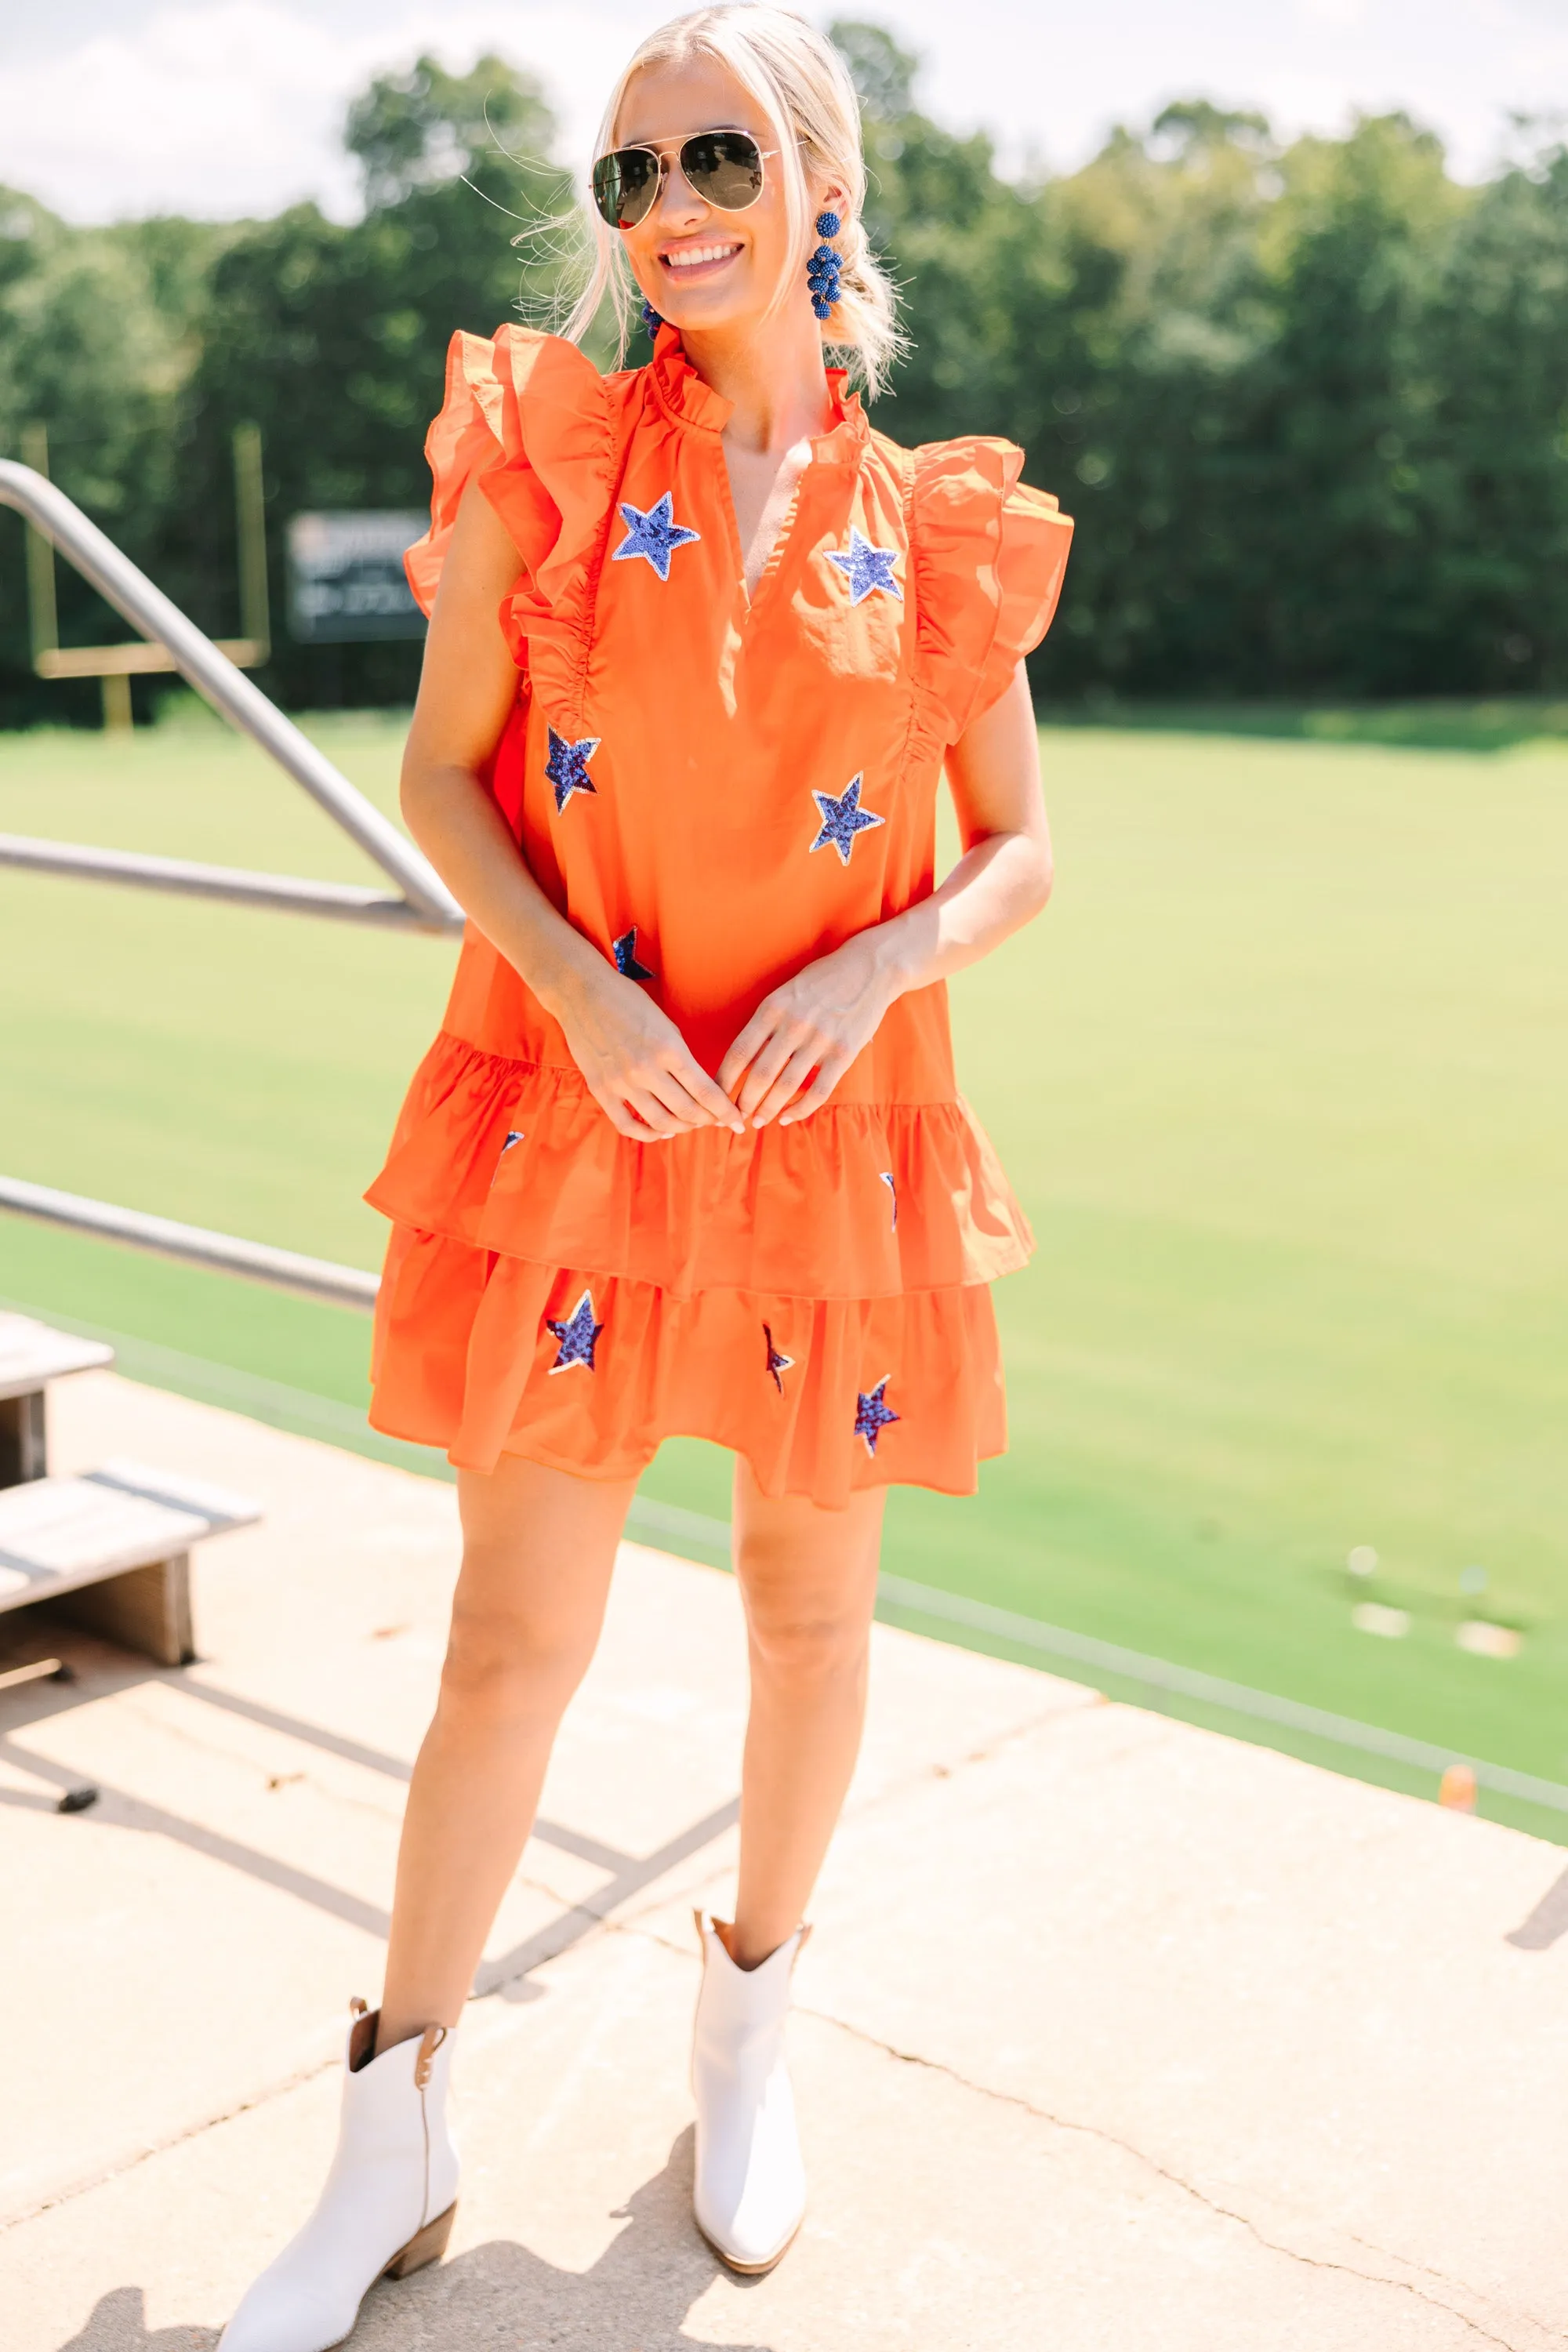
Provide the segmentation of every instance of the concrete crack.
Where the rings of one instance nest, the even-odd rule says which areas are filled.
[[[1058,1723],[1072,1720],[1101,1704],[1099,1695],[1087,1690],[1084,1699],[1075,1704],[1047,1706],[1002,1731],[983,1747],[960,1755],[952,1762],[923,1763],[861,1801],[846,1808],[843,1818],[846,1824],[861,1820],[937,1778],[952,1778],[968,1769],[992,1760],[1033,1734]]]
[[[51,2210],[135,2170],[143,2164],[284,2095],[342,2065],[341,2054],[336,2051],[330,2056],[300,2067],[296,2072],[238,2100],[220,2111],[201,2117],[155,2141],[146,2143],[119,2161],[111,2161],[100,2170],[72,2179],[29,2206],[0,2218],[0,2236]]]
[[[800,2004],[798,2011],[898,2061],[935,2073],[979,2096],[1016,2108],[1055,2128],[1089,2137],[1117,2149],[1209,2211],[1241,2227],[1263,2249],[1314,2269],[1334,2272],[1413,2297],[1458,2321],[1481,2341],[1500,2347],[1500,2352],[1531,2352],[1531,2347],[1492,2332],[1447,2300],[1427,2293],[1409,2280],[1387,2276],[1331,2257],[1315,2255],[1268,2236],[1248,2213],[1228,2207],[1169,2168],[1137,2145],[1100,2126],[1057,2115],[1019,2095],[973,2080],[944,2062],[908,2051],[837,2016]],[[1356,2241],[1388,2261],[1399,2261],[1363,2238]],[[640,1932],[629,1927],[620,1932]]]
[[[1407,2269],[1416,2272],[1456,2292],[1466,2292],[1463,2281],[1427,2263],[1405,2256],[1390,2256],[1388,2251],[1348,2226],[1344,2234],[1354,2243],[1363,2247],[1373,2255],[1400,2262]],[[1542,2335],[1553,2342],[1568,2342],[1568,2336],[1547,2322],[1531,2316],[1529,2324],[1539,2328]]]

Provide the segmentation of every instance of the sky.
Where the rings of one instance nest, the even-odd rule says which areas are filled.
[[[345,103],[374,72],[406,64],[424,48],[461,70],[487,47],[539,70],[562,120],[566,159],[585,161],[606,84],[632,43],[671,13],[672,0],[58,0],[44,7],[0,5],[0,181],[35,194],[70,219],[88,223],[168,209],[213,218],[267,213],[310,195],[338,217],[353,216],[357,187],[338,142]],[[1006,161],[1069,169],[1088,157],[1113,122],[1142,123],[1171,98],[1193,95],[1262,109],[1280,131],[1342,129],[1355,111],[1402,108],[1441,134],[1461,175],[1481,177],[1507,149],[1511,113],[1560,118],[1568,109],[1568,0],[845,0],[820,11],[805,0],[807,14],[863,16],[884,24],[925,59],[918,100],[948,125],[992,131]]]

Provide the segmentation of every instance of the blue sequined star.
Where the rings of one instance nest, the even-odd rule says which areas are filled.
[[[866,539],[856,526],[852,526],[847,551],[829,551],[826,560],[843,572],[849,583],[852,607],[879,590],[902,602],[903,593],[893,576],[893,567],[898,559],[898,551],[879,548]]]
[[[889,1376],[884,1376],[869,1392],[858,1392],[858,1404],[854,1427],[856,1434],[864,1440],[868,1455],[875,1456],[879,1436],[882,1428],[901,1419],[900,1415],[891,1411],[883,1401]]]
[[[813,853],[829,844],[836,848],[842,865],[848,866],[855,836],[860,832],[882,825],[886,818],[860,808],[859,803],[863,775],[855,775],[838,798],[813,789],[812,795],[822,819],[821,828],[810,846]]]
[[[776,1349],[770,1326],[764,1322],[763,1327],[767,1351],[766,1369],[781,1396],[784,1391],[783,1373],[794,1366],[795,1360]]]
[[[500,1149],[491,1181],[492,1185],[499,1175],[501,1163],[508,1153],[524,1139],[523,1131],[514,1129],[508,1132]]]
[[[656,976],[652,971],[639,962],[636,952],[637,933],[635,926],[612,941],[612,951],[616,970],[621,975],[635,981],[649,981]]]
[[[586,773],[586,764],[599,746],[600,739],[584,739],[574,741],[560,736],[552,727],[548,727],[548,754],[544,768],[545,777],[552,783],[557,812],[562,811],[574,793],[595,794],[597,790]]]
[[[595,1321],[591,1291],[585,1289],[571,1317],[565,1319],[546,1318],[546,1327],[560,1344],[556,1361],[549,1368],[551,1375],[581,1364],[591,1371],[595,1370],[595,1345],[605,1326]]]
[[[891,1230],[896,1232],[898,1222],[898,1195],[895,1179],[891,1171],[879,1171],[879,1180],[888,1187],[891,1199]]]
[[[674,523],[672,494],[667,490],[648,510],[641,510],[629,502],[619,502],[619,512],[627,528],[627,536],[613,552],[612,562],[645,557],[662,583],[668,581],[672,551],[683,545],[700,540],[698,530]]]

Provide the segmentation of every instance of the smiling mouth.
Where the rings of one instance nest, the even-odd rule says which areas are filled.
[[[741,242],[718,242],[680,247],[664,252],[659,257],[661,268],[688,283],[714,275],[739,255],[742,248]]]

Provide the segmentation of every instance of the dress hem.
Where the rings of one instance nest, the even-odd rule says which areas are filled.
[[[504,1444],[495,1465],[459,1460],[447,1436],[397,1423],[393,1415],[378,1418],[374,1403],[367,1414],[368,1425],[383,1436],[443,1452],[453,1468],[482,1475],[491,1475],[501,1459],[520,1458],[593,1484],[637,1483],[658,1454],[658,1444],[634,1467],[624,1471],[572,1461],[542,1445]],[[904,1475],[871,1476],[851,1482],[850,1493],[842,1503],[824,1500],[805,1486],[768,1486],[756,1461],[746,1449],[701,1429],[670,1428],[659,1439],[684,1437],[711,1444],[744,1461],[766,1499],[804,1498],[826,1509],[842,1509],[856,1493],[894,1486],[917,1488],[961,1499],[972,1496],[979,1490],[977,1475],[966,1486]],[[1007,1450],[1005,1444],[985,1449],[975,1455],[975,1463],[1000,1458]]]

